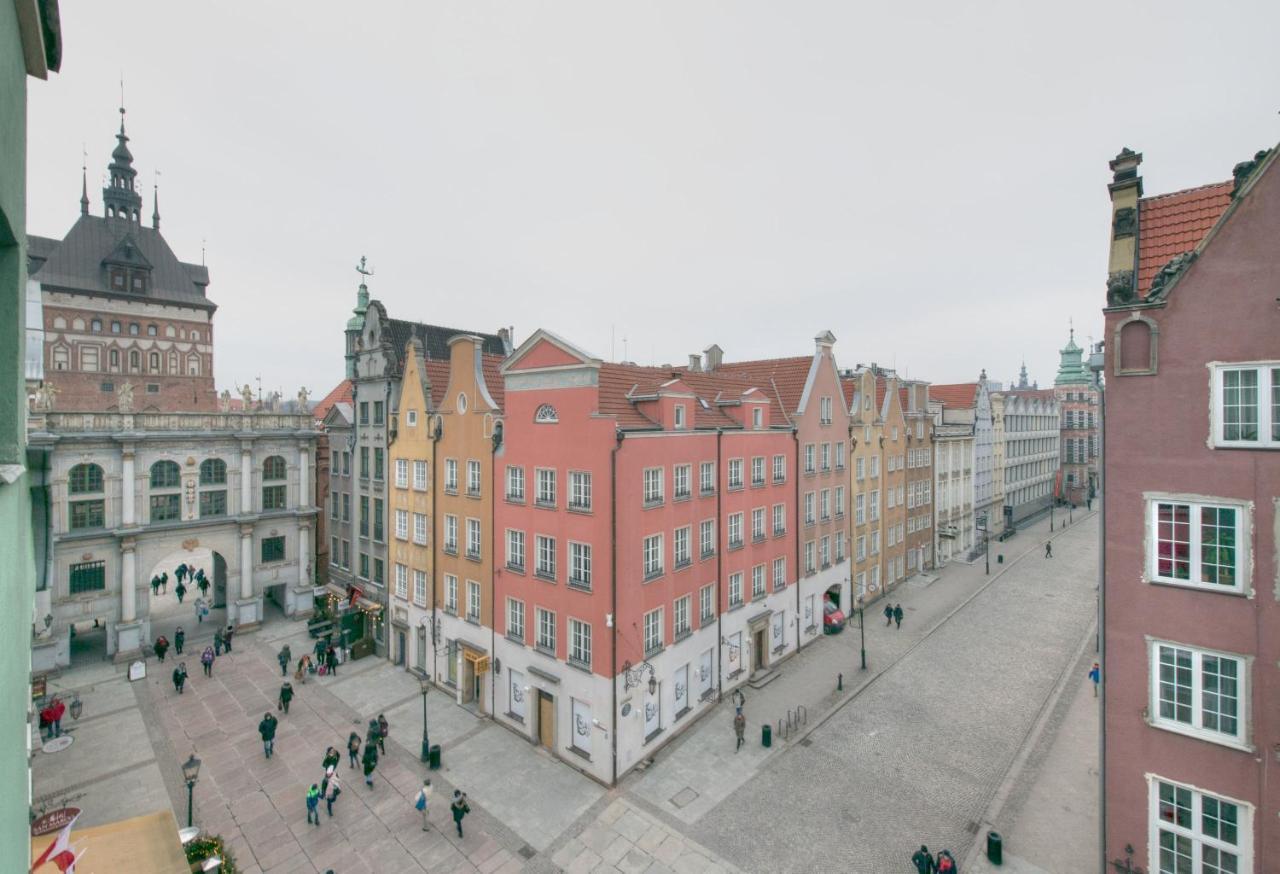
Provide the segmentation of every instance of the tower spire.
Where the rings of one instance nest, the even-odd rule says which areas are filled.
[[[82,215],[88,215],[89,211],[89,199],[87,193],[87,150],[82,146],[82,196],[80,200],[81,212]]]
[[[112,159],[108,167],[110,177],[108,186],[104,188],[103,194],[105,215],[109,218],[123,218],[139,224],[141,220],[142,200],[135,183],[137,172],[133,165],[133,157],[127,145],[129,139],[125,131],[125,108],[122,104],[119,110],[121,117],[120,131],[117,135],[117,145],[111,155]]]
[[[158,209],[158,179],[160,175],[160,171],[156,169],[155,174],[156,179],[153,183],[153,214],[152,218],[153,224],[153,229],[159,231],[160,227],[160,215]]]

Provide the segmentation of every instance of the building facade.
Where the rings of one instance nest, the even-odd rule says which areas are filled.
[[[50,392],[44,402],[58,409],[92,412],[119,411],[119,393],[127,390],[132,396],[131,411],[215,411],[212,320],[216,307],[206,296],[210,273],[204,265],[179,261],[161,233],[156,191],[150,228],[142,223],[142,202],[121,108],[121,127],[108,167],[109,182],[102,192],[102,215],[91,215],[86,181],[82,186],[80,216],[62,240],[29,236],[28,256],[30,276],[39,283],[43,313],[44,382]]]
[[[1002,411],[1004,416],[1003,437],[1005,446],[1004,463],[1004,503],[1005,521],[1016,524],[1049,509],[1058,494],[1060,474],[1060,440],[1061,411],[1053,389],[1029,389],[1005,392]]]
[[[929,383],[916,380],[903,380],[900,395],[907,435],[906,460],[906,574],[910,575],[932,569],[934,565],[934,526],[933,493],[934,483],[933,460],[933,421],[928,409],[929,395]]]
[[[311,533],[316,513],[312,493],[315,434],[310,415],[270,413],[47,413],[33,415],[29,444],[32,463],[44,472],[37,501],[49,508],[35,546],[44,559],[43,580],[36,599],[37,612],[50,620],[34,646],[35,669],[47,671],[70,664],[75,625],[106,627],[104,654],[121,660],[133,657],[153,640],[153,615],[162,603],[148,581],[163,571],[170,573],[199,550],[211,551],[211,608],[224,609],[228,623],[248,629],[262,622],[267,598],[287,615],[309,614],[313,599]]]
[[[907,424],[901,401],[897,376],[892,371],[882,370],[876,376],[877,402],[880,408],[884,503],[882,522],[883,543],[882,578],[886,593],[906,578],[906,525],[908,517],[906,495],[906,472]]]
[[[1235,167],[1234,180],[1147,198],[1137,171],[1143,156],[1126,149],[1111,162],[1112,242],[1107,283],[1103,502],[1105,542],[1103,652],[1105,860],[1123,860],[1130,845],[1145,871],[1272,871],[1280,854],[1280,784],[1270,778],[1280,737],[1280,606],[1277,602],[1277,497],[1280,493],[1280,318],[1276,304],[1276,276],[1280,274],[1280,176],[1275,148]]]
[[[1054,396],[1061,410],[1061,451],[1063,476],[1062,491],[1064,499],[1078,506],[1089,505],[1097,489],[1099,448],[1098,443],[1099,394],[1095,378],[1083,360],[1083,350],[1074,343],[1073,328],[1067,346],[1060,350],[1060,364],[1054,386]]]
[[[869,367],[859,366],[842,374],[842,385],[851,415],[850,433],[851,455],[849,472],[853,504],[850,524],[852,571],[856,594],[866,603],[879,597],[887,590],[883,573],[884,555],[883,542],[884,526],[883,511],[885,490],[882,404],[877,403],[877,375],[879,370],[874,363]]]
[[[993,466],[994,475],[992,501],[986,534],[987,539],[998,536],[1007,526],[1011,517],[1006,516],[1007,497],[1006,492],[1006,473],[1007,461],[1004,412],[1005,396],[1003,392],[994,392],[991,396],[992,418],[993,425],[992,438]]]
[[[975,512],[974,470],[976,452],[975,445],[975,426],[979,383],[968,383],[930,386],[930,406],[934,420],[935,463],[934,467],[937,546],[937,563],[942,564],[955,559],[967,560],[979,542],[978,523]]]

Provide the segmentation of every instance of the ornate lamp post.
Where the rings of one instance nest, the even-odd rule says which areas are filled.
[[[649,674],[648,689],[650,695],[655,694],[657,686],[655,669],[647,660],[638,666],[633,667],[628,660],[624,665],[624,691],[641,685],[644,672],[647,668]]]
[[[430,746],[428,728],[427,701],[427,697],[430,685],[429,679],[425,675],[420,678],[423,706],[423,730],[421,754],[421,761],[425,762],[429,762],[430,754]]]
[[[859,594],[856,601],[859,619],[860,641],[861,670],[867,670],[867,665],[865,643],[864,618],[864,613],[865,607],[863,594]]]
[[[192,753],[188,759],[182,766],[183,775],[188,789],[188,827],[193,826],[193,790],[198,778],[201,765],[201,761]]]

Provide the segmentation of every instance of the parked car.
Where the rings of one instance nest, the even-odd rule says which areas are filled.
[[[823,603],[823,610],[824,616],[823,623],[824,633],[831,634],[837,633],[843,630],[846,624],[846,618],[843,612],[830,599],[824,598]]]

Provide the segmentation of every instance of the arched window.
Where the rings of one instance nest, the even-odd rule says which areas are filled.
[[[136,350],[131,350],[129,354],[129,370],[137,372],[140,368],[140,353]]]
[[[152,522],[174,521],[180,519],[180,495],[179,490],[181,482],[179,465],[173,461],[163,460],[154,463],[150,469],[150,518]]]
[[[138,323],[129,323],[128,330],[129,334],[135,336],[139,335],[140,327]]]
[[[158,373],[160,370],[160,356],[158,352],[152,351],[154,352],[149,353],[149,368],[151,372]]]
[[[101,333],[103,326],[103,322],[99,319],[93,319],[91,323],[91,330],[95,333]]]
[[[204,518],[225,516],[227,512],[226,463],[220,459],[212,458],[204,461],[200,464],[199,481],[200,485],[199,498],[199,517]]]
[[[103,471],[99,465],[88,463],[74,466],[68,473],[68,489],[71,495],[82,496],[78,499],[69,501],[68,521],[70,530],[79,530],[105,527],[105,509]]]
[[[114,348],[109,350],[109,365],[111,370],[116,371],[119,369],[120,363],[120,359],[119,350]]]
[[[536,409],[535,416],[535,423],[558,423],[558,416],[557,412],[553,406],[549,404],[543,404]]]
[[[282,456],[271,456],[265,459],[263,466],[263,511],[285,509],[287,505],[287,485],[282,482],[287,477],[287,466],[285,460]],[[270,482],[278,484],[266,485]]]
[[[158,329],[155,324],[149,324],[147,327],[147,335],[152,337],[157,336]]]

